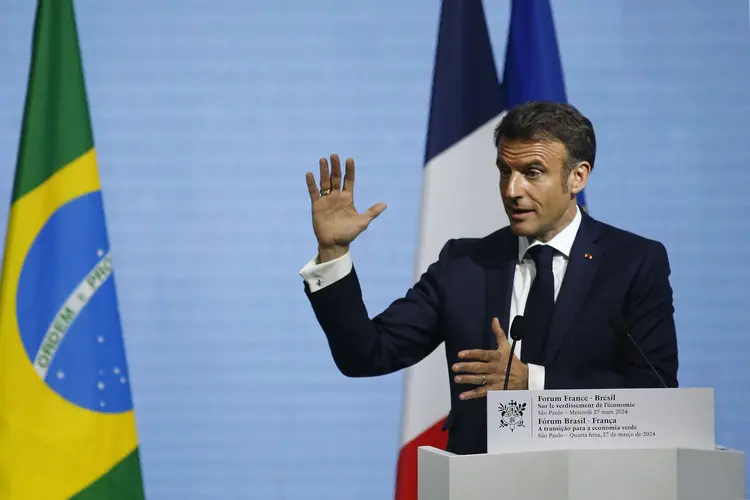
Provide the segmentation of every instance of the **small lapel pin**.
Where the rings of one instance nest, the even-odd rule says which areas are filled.
[[[584,256],[585,258],[589,260],[593,259],[593,256],[591,254],[587,253]]]

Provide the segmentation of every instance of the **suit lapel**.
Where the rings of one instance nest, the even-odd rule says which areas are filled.
[[[582,222],[572,248],[567,268],[560,291],[557,298],[545,350],[545,364],[551,363],[557,354],[570,330],[571,326],[587,295],[601,261],[601,248],[597,241],[602,227],[594,220],[584,213]]]
[[[497,317],[505,334],[509,334],[509,318],[515,269],[517,261],[518,243],[517,238],[510,230],[498,232],[498,243],[487,246],[492,255],[488,255],[488,262],[486,280],[486,291],[487,303],[484,334],[483,340],[485,349],[497,349],[496,338],[491,325],[493,317]]]

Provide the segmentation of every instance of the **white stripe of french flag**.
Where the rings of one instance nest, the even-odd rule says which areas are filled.
[[[481,0],[443,0],[442,4],[436,52],[426,150],[418,247],[415,268],[415,282],[436,258],[448,239],[464,237],[482,237],[508,224],[499,192],[499,174],[495,166],[494,129],[507,109],[528,100],[566,101],[564,86],[551,9],[548,0],[512,0],[510,25],[502,86],[498,77],[483,7]],[[400,454],[398,460],[395,500],[417,500],[417,451],[419,446],[433,446],[445,450],[448,434],[441,429],[451,407],[448,371],[444,347],[443,343],[434,353],[405,371]],[[578,203],[585,208],[585,200],[582,192]]]

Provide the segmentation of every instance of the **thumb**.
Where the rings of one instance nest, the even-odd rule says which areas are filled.
[[[368,225],[373,220],[381,214],[387,207],[387,206],[383,201],[372,206],[366,211],[361,214],[364,219],[365,224]]]
[[[497,344],[497,349],[499,350],[504,346],[502,345],[508,341],[497,317],[492,319],[492,329],[496,336]]]

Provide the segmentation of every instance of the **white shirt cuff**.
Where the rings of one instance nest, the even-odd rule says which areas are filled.
[[[543,390],[545,382],[545,370],[544,366],[536,365],[532,364],[528,364],[528,390]]]
[[[352,268],[352,261],[349,251],[346,254],[336,259],[320,264],[317,263],[318,257],[317,255],[312,259],[301,269],[299,273],[308,285],[311,293],[315,292],[330,285],[343,278],[351,272]]]

